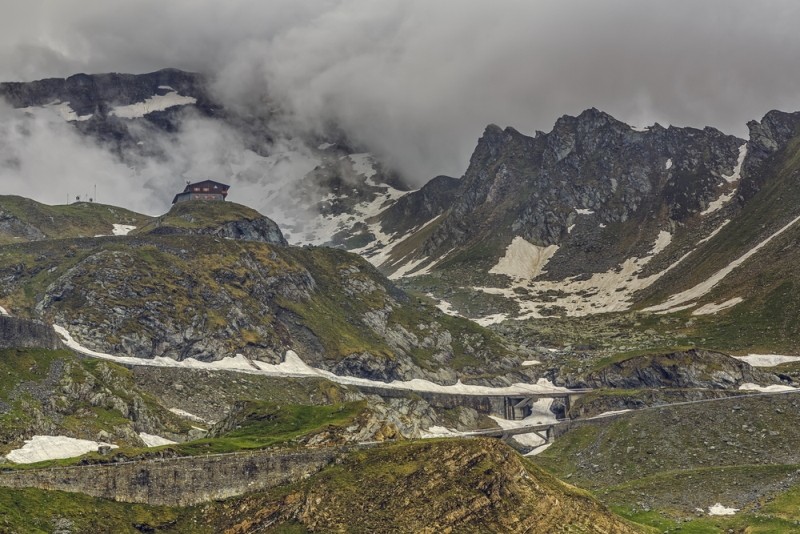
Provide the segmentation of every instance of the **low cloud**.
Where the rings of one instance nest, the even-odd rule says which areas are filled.
[[[776,0],[765,4],[738,0],[643,2],[635,0],[594,1],[464,0],[274,0],[270,2],[191,0],[121,2],[113,0],[34,0],[6,8],[0,26],[0,79],[14,80],[67,75],[77,72],[145,72],[167,67],[206,72],[215,77],[214,90],[226,106],[258,114],[277,105],[285,109],[285,127],[302,132],[324,132],[335,126],[357,144],[375,152],[416,186],[437,174],[462,175],[481,131],[489,123],[513,126],[524,132],[549,129],[557,117],[595,106],[633,124],[711,125],[733,134],[746,135],[745,123],[771,109],[800,110],[800,70],[795,68],[800,46],[796,25],[800,12],[796,2]],[[112,192],[128,183],[147,184],[143,192],[168,190],[203,167],[223,172],[250,155],[236,136],[199,122],[174,144],[168,164],[144,162],[136,174],[90,145],[74,164],[73,174],[116,172],[120,178],[106,185]],[[280,173],[302,172],[312,162],[301,148]],[[69,158],[80,141],[67,135],[62,155]],[[27,178],[50,169],[29,164]],[[65,177],[65,190],[85,183]],[[259,187],[255,168],[248,171],[254,187]],[[9,126],[3,126],[7,139],[15,138]],[[291,142],[277,150],[292,150]],[[53,179],[41,173],[39,181]]]

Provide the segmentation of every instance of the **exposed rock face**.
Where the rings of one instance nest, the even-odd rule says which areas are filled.
[[[742,169],[742,181],[738,191],[741,199],[745,202],[753,197],[771,177],[764,167],[765,161],[778,151],[786,147],[787,143],[798,133],[798,126],[800,126],[800,112],[790,113],[773,110],[766,114],[761,121],[751,121],[747,124],[750,134],[748,145],[748,154]]]
[[[62,344],[60,339],[50,326],[40,322],[20,319],[11,317],[0,316],[0,348],[34,348],[55,349],[62,348]]]
[[[46,235],[33,225],[25,221],[21,220],[15,215],[6,211],[0,210],[0,234],[4,234],[18,237],[26,241],[32,241],[45,239]]]
[[[678,223],[703,210],[716,195],[723,174],[730,173],[737,161],[738,149],[745,141],[709,128],[702,130],[655,126],[644,132],[638,131],[598,110],[590,109],[575,117],[564,116],[557,121],[551,133],[528,137],[511,128],[503,130],[494,125],[488,127],[473,153],[468,170],[459,185],[454,204],[420,249],[420,255],[439,257],[456,245],[457,252],[478,244],[499,256],[514,236],[520,236],[531,243],[542,246],[558,244],[570,252],[557,254],[547,267],[552,278],[570,276],[585,272],[587,262],[598,271],[609,269],[620,263],[632,253],[642,253],[651,247],[659,228],[669,228],[672,221]],[[587,233],[601,225],[615,225],[619,234],[639,234],[639,243],[622,251],[619,243],[609,243],[607,248],[594,246]]]
[[[666,354],[637,356],[608,365],[599,370],[589,372],[582,376],[573,376],[569,375],[556,377],[556,382],[573,387],[638,389],[643,388],[688,388],[735,389],[744,383],[777,384],[781,382],[776,375],[758,370],[746,363],[721,353],[695,349]]]
[[[282,245],[288,244],[277,224],[267,217],[257,219],[233,221],[222,223],[216,227],[194,228],[185,228],[163,225],[153,229],[151,233],[157,235],[174,235],[181,234],[214,236],[226,239],[261,242]]]
[[[135,153],[144,156],[153,156],[158,149],[148,142],[152,133],[161,131],[174,132],[179,127],[183,104],[162,110],[155,110],[133,119],[114,115],[114,108],[142,103],[151,98],[176,93],[181,96],[195,99],[194,103],[187,104],[200,115],[209,117],[221,114],[220,106],[211,99],[206,89],[206,79],[203,75],[172,69],[166,69],[156,72],[138,75],[110,73],[106,74],[76,74],[65,79],[55,78],[23,83],[12,82],[0,84],[0,96],[15,108],[42,107],[55,104],[64,106],[67,111],[73,113],[71,122],[78,130],[100,142],[119,156]],[[142,128],[129,128],[133,121]]]
[[[411,230],[422,223],[431,219],[441,214],[451,207],[456,200],[459,190],[460,179],[445,176],[437,176],[429,181],[420,189],[400,198],[381,215],[381,225],[385,231],[392,233],[397,232],[402,234]]]
[[[99,114],[104,117],[110,109],[110,104],[125,105],[141,102],[159,92],[166,92],[170,89],[185,95],[189,95],[208,101],[204,91],[205,79],[201,74],[185,72],[174,69],[165,69],[153,73],[138,75],[110,73],[89,75],[85,74],[76,74],[65,79],[53,78],[30,82],[14,82],[0,83],[0,95],[14,107],[44,106],[57,101],[68,102],[77,115]]]

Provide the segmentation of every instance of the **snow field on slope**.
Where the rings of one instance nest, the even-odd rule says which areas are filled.
[[[296,243],[320,246],[331,241],[335,234],[350,229],[354,223],[359,221],[363,222],[381,213],[392,203],[409,192],[398,190],[387,184],[379,184],[374,182],[373,178],[377,173],[372,156],[366,153],[341,156],[352,165],[353,175],[364,177],[366,185],[383,188],[385,192],[377,195],[372,201],[359,203],[353,207],[352,211],[335,215],[318,215],[310,221],[305,222],[302,232],[297,235],[301,238]],[[378,250],[385,246],[391,241],[393,237],[381,232],[380,223],[368,223],[368,231],[376,236],[376,241],[355,252],[360,253],[375,265],[378,265],[367,253],[373,249]],[[327,197],[330,201],[335,198],[332,194]]]
[[[534,278],[541,274],[546,265],[559,249],[558,245],[552,245],[545,247],[538,246],[530,243],[520,236],[516,236],[506,250],[505,254],[489,272],[491,274],[503,274],[513,278],[526,280]]]
[[[739,386],[739,390],[744,391],[755,391],[765,393],[771,393],[789,391],[793,391],[797,389],[797,388],[790,386],[775,384],[767,386],[761,386],[757,384],[751,383],[745,383]]]
[[[156,447],[160,446],[165,445],[175,444],[177,442],[161,437],[161,436],[140,432],[139,435],[140,438],[146,447]]]
[[[650,311],[654,312],[663,311],[672,311],[677,307],[698,299],[706,294],[729,274],[777,237],[790,228],[800,220],[800,216],[793,219],[787,224],[777,231],[772,234],[750,250],[732,262],[727,266],[715,273],[707,279],[691,288],[671,296],[661,304],[648,307],[643,311]]]
[[[712,516],[722,516],[733,515],[740,510],[739,509],[730,507],[725,507],[720,503],[716,503],[708,508],[708,514]]]
[[[112,233],[116,236],[126,236],[130,232],[136,228],[136,226],[119,224],[113,224],[113,229]]]
[[[150,113],[158,111],[163,111],[171,107],[193,104],[197,102],[196,98],[181,95],[174,91],[163,95],[154,95],[148,98],[144,101],[128,105],[114,107],[109,114],[122,118],[129,119],[141,118]]]
[[[195,422],[207,424],[212,424],[213,422],[205,419],[199,416],[193,414],[187,411],[177,408],[169,408],[169,411],[176,415],[190,420]]]
[[[91,114],[79,116],[71,107],[69,102],[62,102],[56,101],[43,106],[20,108],[19,111],[30,113],[36,113],[40,111],[44,111],[50,113],[54,113],[61,117],[64,121],[71,122],[82,122],[90,119],[94,115]]]
[[[707,304],[693,311],[691,315],[695,316],[715,314],[720,311],[730,308],[744,301],[744,299],[740,297],[735,297],[719,304],[713,303]]]
[[[123,365],[185,368],[218,371],[223,370],[279,377],[320,377],[345,385],[363,386],[410,391],[485,396],[524,395],[528,393],[566,393],[569,389],[556,386],[546,379],[539,379],[536,384],[518,383],[503,387],[494,387],[464,384],[459,381],[451,385],[441,385],[422,379],[414,379],[406,381],[397,380],[388,383],[361,378],[339,375],[309,366],[292,350],[287,350],[283,363],[273,364],[251,360],[240,354],[212,362],[203,362],[190,358],[180,361],[165,357],[158,357],[151,359],[112,355],[95,351],[82,346],[74,340],[66,329],[58,325],[53,325],[54,330],[61,336],[68,347],[85,355],[117,362]]]
[[[800,361],[800,356],[777,355],[771,354],[751,354],[744,356],[735,356],[733,357],[745,362],[754,367],[773,367],[785,363]]]
[[[739,152],[737,162],[732,173],[729,175],[723,175],[722,178],[729,184],[734,184],[740,180],[742,167],[747,153],[747,145],[746,143],[739,147]],[[718,198],[711,202],[705,210],[700,213],[701,216],[707,215],[715,212],[719,210],[729,203],[734,198],[736,191],[733,190],[729,192],[721,194]]]
[[[70,458],[80,456],[87,453],[96,451],[102,446],[113,448],[119,448],[115,445],[106,443],[61,436],[36,435],[26,441],[22,448],[13,450],[6,455],[7,460],[16,463],[33,463],[48,460]]]
[[[631,305],[630,300],[635,292],[650,285],[677,265],[691,253],[688,253],[662,272],[640,279],[638,275],[644,267],[654,256],[667,248],[671,242],[672,236],[669,232],[660,231],[648,255],[642,258],[629,258],[617,268],[601,273],[594,273],[587,279],[575,277],[560,281],[515,280],[508,288],[476,287],[472,288],[489,294],[499,295],[516,302],[520,308],[520,319],[535,318],[546,318],[543,309],[555,306],[565,308],[567,316],[582,316],[590,314],[627,310]],[[476,319],[479,324],[486,325],[498,323],[507,318],[503,313]],[[533,264],[517,265],[520,273],[525,268],[535,271],[543,272],[547,265]],[[554,292],[560,295],[547,303],[536,299],[536,294]],[[522,299],[515,293],[514,288],[526,288],[534,297],[529,299]],[[523,238],[515,238],[510,247],[520,247],[518,240]]]

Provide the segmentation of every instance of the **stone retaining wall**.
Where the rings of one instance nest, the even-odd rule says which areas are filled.
[[[156,505],[185,506],[218,499],[222,499],[298,481],[319,471],[331,463],[343,449],[328,448],[291,452],[260,451],[103,464],[0,472],[0,486],[12,488],[32,487],[42,489],[76,492],[117,501]]]

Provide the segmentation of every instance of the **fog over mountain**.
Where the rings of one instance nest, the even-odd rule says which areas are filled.
[[[506,0],[490,3],[473,0],[272,0],[268,2],[191,0],[126,2],[105,0],[34,0],[6,7],[0,25],[0,81],[22,81],[87,72],[146,72],[168,67],[207,73],[214,79],[213,90],[226,107],[262,113],[269,103],[287,108],[287,131],[321,131],[333,124],[399,171],[409,183],[419,185],[438,174],[462,175],[482,129],[489,123],[513,126],[526,133],[550,129],[556,117],[595,106],[633,125],[663,124],[713,126],[732,134],[746,135],[745,123],[774,108],[800,110],[800,70],[794,68],[800,47],[795,21],[800,20],[800,7],[789,1],[753,2],[722,0],[702,2],[679,1],[656,3],[621,0],[575,2]],[[54,135],[49,125],[34,124],[35,143],[46,142],[69,184],[74,176],[76,190],[88,184],[83,166],[98,168],[116,202],[143,208],[121,177],[132,171],[66,134]],[[223,152],[240,150],[228,133],[198,128],[191,139],[177,140],[173,158],[186,164],[204,152],[219,161]],[[27,172],[3,171],[5,183],[23,182],[29,187],[64,197],[65,191],[53,191],[53,174],[24,164],[27,147],[5,147]],[[165,169],[144,165],[136,173],[156,176],[177,170],[174,160]],[[5,119],[0,135],[13,146],[15,128]],[[64,169],[59,152],[69,153],[78,166]],[[177,177],[163,189],[174,189]]]

